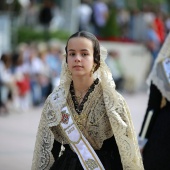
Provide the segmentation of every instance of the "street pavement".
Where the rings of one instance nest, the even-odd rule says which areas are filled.
[[[34,147],[36,135],[37,130],[42,110],[42,106],[37,108],[30,108],[32,109],[16,112],[17,111],[12,111],[7,115],[0,115],[0,170],[29,170],[31,169],[31,165]],[[136,92],[131,94],[127,93],[122,93],[129,107],[134,125],[136,133],[137,134],[138,134],[140,129],[143,118],[145,111],[147,105],[148,95],[146,91],[138,92]]]

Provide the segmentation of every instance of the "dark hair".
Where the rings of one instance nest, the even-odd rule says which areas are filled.
[[[93,45],[93,49],[94,51],[93,55],[94,59],[94,63],[96,63],[96,67],[94,69],[95,72],[100,66],[100,47],[98,39],[91,33],[86,31],[79,31],[81,32],[77,32],[69,37],[67,41],[66,48],[65,46],[66,58],[66,63],[67,61],[67,54],[68,56],[67,50],[68,42],[71,38],[78,37],[84,37],[92,41]]]
[[[9,68],[11,65],[11,55],[8,53],[3,53],[0,58],[0,60],[4,63],[5,67]]]

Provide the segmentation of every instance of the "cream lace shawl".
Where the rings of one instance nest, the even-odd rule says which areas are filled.
[[[151,72],[148,77],[147,82],[147,83],[150,87],[151,81],[157,86],[157,87],[160,91],[163,97],[164,96],[169,102],[170,100],[170,84],[169,84],[164,72],[163,68],[162,63],[163,60],[169,57],[170,59],[170,32],[167,36],[165,41],[157,57]]]
[[[94,77],[98,77],[101,83],[101,86],[103,90],[103,97],[107,115],[118,147],[123,167],[124,170],[144,170],[143,165],[138,145],[136,136],[128,107],[124,99],[115,89],[115,85],[110,72],[104,61],[106,55],[106,51],[101,47],[101,53],[102,57],[101,60],[100,67],[95,73]],[[68,73],[67,67],[65,61],[63,61],[61,78],[61,82],[59,86],[55,89],[45,102],[37,134],[35,148],[33,158],[32,166],[32,170],[49,170],[53,163],[54,159],[51,153],[52,147],[53,147],[54,137],[53,133],[51,129],[58,126],[61,120],[61,109],[67,102],[71,80],[71,76]]]

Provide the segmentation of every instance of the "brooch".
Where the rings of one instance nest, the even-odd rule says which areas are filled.
[[[67,110],[64,110],[60,113],[62,113],[62,117],[61,122],[64,124],[68,124],[70,115],[65,111]]]

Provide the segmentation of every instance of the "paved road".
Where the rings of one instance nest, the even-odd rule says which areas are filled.
[[[42,109],[42,107],[31,109],[27,111],[21,111],[20,113],[14,112],[11,113],[7,116],[0,116],[0,169],[3,170],[30,170],[31,168],[31,164],[34,146],[36,134],[37,129]],[[144,114],[144,112],[146,108],[147,100],[147,96],[146,92],[137,92],[139,93],[131,94],[123,94],[129,106],[134,124],[135,129],[137,134],[138,134]]]

